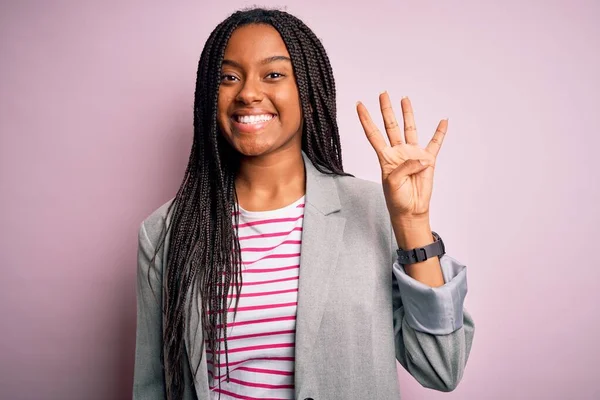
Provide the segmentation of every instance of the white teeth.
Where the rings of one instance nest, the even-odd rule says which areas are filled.
[[[255,115],[237,116],[237,118],[238,122],[246,124],[252,124],[265,122],[271,120],[274,116],[270,114],[265,114],[263,115]]]

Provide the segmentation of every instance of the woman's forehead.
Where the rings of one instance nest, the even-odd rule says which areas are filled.
[[[232,34],[225,50],[224,59],[232,60],[241,63],[257,63],[274,56],[289,56],[287,49],[279,33],[274,27],[264,24],[252,24],[237,28]]]

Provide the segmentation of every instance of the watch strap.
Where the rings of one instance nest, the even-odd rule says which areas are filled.
[[[441,257],[445,252],[445,246],[440,236],[436,232],[432,232],[435,241],[434,242],[423,247],[419,247],[411,250],[397,249],[398,261],[401,264],[412,264],[424,261],[435,256]]]

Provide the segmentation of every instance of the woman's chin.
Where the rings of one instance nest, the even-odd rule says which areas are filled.
[[[271,152],[272,148],[272,144],[257,140],[248,141],[242,141],[234,144],[235,149],[243,156],[254,157],[265,155]]]

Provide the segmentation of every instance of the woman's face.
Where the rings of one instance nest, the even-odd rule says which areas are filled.
[[[247,156],[259,156],[284,150],[301,149],[302,116],[298,90],[293,72],[291,60],[285,44],[276,29],[269,25],[252,24],[237,28],[232,34],[225,50],[218,99],[218,114],[217,119],[222,133],[230,144],[240,153]]]

